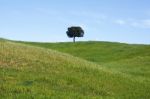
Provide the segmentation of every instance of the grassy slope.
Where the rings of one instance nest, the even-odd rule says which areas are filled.
[[[23,99],[24,98],[36,98],[34,99],[43,98],[66,98],[70,99],[75,98],[73,99],[80,98],[94,98],[101,99],[99,98],[128,99],[130,98],[135,99],[148,99],[150,96],[149,91],[150,93],[150,86],[147,84],[150,82],[142,82],[128,76],[124,74],[115,72],[111,70],[106,69],[99,65],[94,63],[89,62],[80,58],[78,58],[65,54],[55,51],[47,49],[35,47],[9,42],[4,40],[0,40],[0,97],[3,98],[15,98],[15,99],[19,98]]]
[[[75,44],[71,43],[38,43],[24,42],[24,43],[36,46],[45,47],[43,48],[48,48],[71,54],[72,55],[97,63],[106,67],[110,69],[122,72],[130,75],[141,79],[150,80],[150,45],[136,45],[130,44],[132,45],[120,43],[101,42],[79,42]]]

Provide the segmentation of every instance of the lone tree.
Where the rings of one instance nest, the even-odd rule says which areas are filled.
[[[73,42],[75,43],[75,37],[83,37],[84,35],[84,31],[81,27],[77,26],[71,26],[73,27],[69,27],[67,32],[66,32],[68,37],[71,38],[73,38]]]

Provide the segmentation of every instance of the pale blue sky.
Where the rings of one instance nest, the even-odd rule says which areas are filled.
[[[85,31],[85,38],[77,38],[78,42],[83,40],[86,41],[90,40],[107,41],[123,42],[128,43],[133,43],[150,44],[150,0],[0,0],[0,37],[10,39],[17,40],[32,41],[51,42],[72,41],[72,39],[68,38],[66,34],[67,27],[72,26],[81,26]]]

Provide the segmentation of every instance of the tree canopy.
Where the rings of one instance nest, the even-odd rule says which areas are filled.
[[[71,38],[73,38],[74,43],[75,41],[75,37],[83,37],[84,35],[84,31],[81,27],[77,26],[71,26],[73,27],[69,27],[67,32],[66,32],[68,37]]]

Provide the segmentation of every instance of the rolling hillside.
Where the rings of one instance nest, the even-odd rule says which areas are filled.
[[[150,45],[146,45],[128,44],[121,43],[103,42],[77,42],[76,44],[70,43],[44,43],[26,42],[20,42],[23,43],[31,45],[51,49],[53,49],[61,52],[70,54],[74,56],[79,57],[84,59],[98,64],[103,66],[103,67],[124,73],[137,78],[144,79],[149,79],[150,81]]]
[[[150,65],[149,61],[150,59],[149,54],[150,56],[149,50],[150,46],[140,45],[130,45],[114,43],[87,42],[83,42],[75,44],[69,43],[45,43],[47,44],[39,43],[27,43],[31,45],[19,43],[14,42],[5,40],[0,40],[0,97],[3,99],[7,98],[10,99],[43,99],[47,98],[58,99],[93,99],[91,98],[98,99],[150,99],[150,78],[149,71]]]

